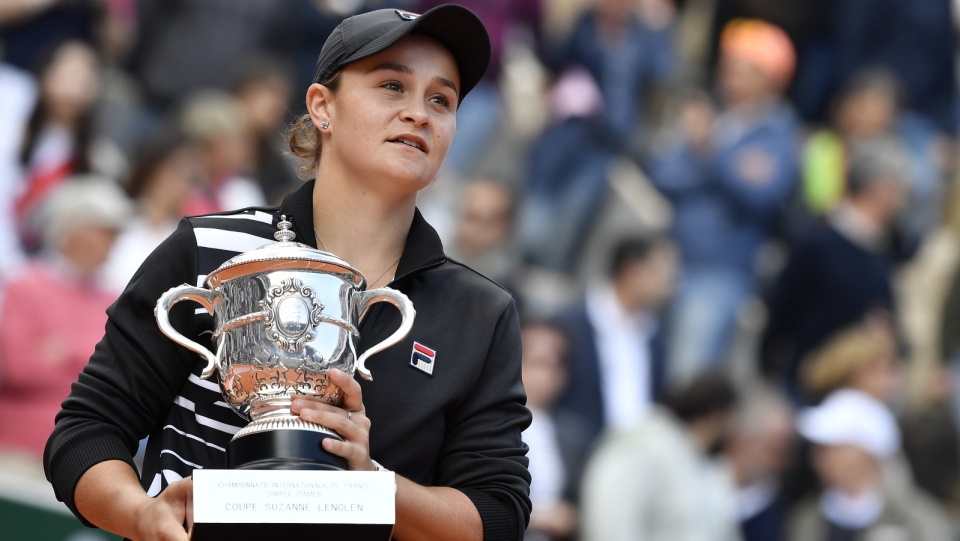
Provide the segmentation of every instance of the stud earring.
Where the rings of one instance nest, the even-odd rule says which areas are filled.
[[[322,121],[321,124],[321,128],[323,129],[327,129],[330,127],[330,123],[327,121]]]

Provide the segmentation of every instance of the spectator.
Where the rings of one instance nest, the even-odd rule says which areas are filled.
[[[168,236],[174,232],[178,223],[185,213],[188,196],[203,179],[200,153],[195,142],[181,133],[173,131],[161,133],[146,141],[135,162],[125,187],[128,195],[136,204],[136,214],[124,225],[103,269],[104,282],[118,293],[126,286],[144,259]]]
[[[184,105],[180,118],[180,129],[187,135],[197,141],[200,147],[204,182],[195,189],[187,203],[185,214],[192,215],[221,211],[226,209],[265,205],[265,197],[258,183],[247,176],[253,167],[254,143],[248,130],[249,122],[238,100],[226,92],[207,88],[191,96]]]
[[[794,188],[797,170],[798,123],[792,109],[782,98],[795,64],[793,47],[784,33],[774,25],[754,20],[731,21],[722,34],[719,87],[725,105],[715,123],[704,97],[693,97],[682,111],[680,133],[651,158],[650,177],[674,207],[673,233],[682,253],[683,269],[670,320],[670,334],[667,347],[671,382],[683,381],[702,369],[725,360],[740,310],[756,291],[755,267],[759,249],[773,236]]]
[[[896,339],[892,325],[884,318],[873,317],[850,328],[840,331],[802,363],[801,370],[801,381],[809,399],[815,404],[832,392],[842,388],[853,389],[867,394],[884,403],[890,404],[895,398],[894,394],[898,387],[898,355]]]
[[[585,471],[582,498],[582,523],[581,538],[585,541],[687,540],[724,541],[739,539],[733,483],[728,474],[712,459],[729,433],[729,421],[736,404],[734,387],[723,377],[713,373],[703,373],[678,389],[667,402],[667,408],[655,408],[639,424],[626,430],[612,431],[601,440]]]
[[[737,488],[737,502],[741,529],[744,541],[769,541],[781,539],[786,513],[780,490],[780,477],[789,465],[793,435],[793,411],[784,396],[773,387],[758,385],[745,393],[734,416],[729,441],[726,447],[726,453]]]
[[[522,372],[524,387],[527,392],[527,405],[533,416],[532,424],[523,432],[523,439],[530,449],[529,454],[531,475],[535,480],[531,486],[531,497],[534,508],[525,537],[525,541],[558,541],[572,539],[577,526],[577,507],[581,475],[589,450],[583,422],[575,412],[555,407],[557,398],[568,381],[569,343],[561,328],[549,324],[534,322],[523,325]]]
[[[660,311],[672,294],[677,261],[676,250],[672,241],[662,234],[648,237],[627,238],[619,242],[612,251],[608,281],[590,289],[582,302],[561,313],[558,319],[571,338],[571,353],[570,382],[560,400],[560,405],[580,413],[588,423],[591,441],[604,429],[630,427],[640,422],[662,389],[663,359],[660,335]]]
[[[116,293],[100,286],[97,280],[98,273],[109,252],[117,233],[131,212],[129,202],[110,180],[92,178],[78,178],[58,187],[45,203],[42,211],[46,250],[43,255],[4,282],[0,310],[0,448],[7,452],[25,453],[40,461],[46,440],[53,429],[55,415],[100,338],[107,318],[105,310],[114,301]]]
[[[838,539],[865,540],[883,537],[924,541],[951,539],[950,526],[943,511],[924,495],[913,490],[891,489],[883,464],[900,449],[900,436],[894,416],[883,404],[865,393],[849,389],[843,389],[830,394],[820,406],[803,411],[798,420],[798,432],[815,446],[812,456],[812,463],[823,488],[816,498],[800,503],[791,515],[786,537],[787,541],[818,541]]]
[[[702,45],[716,44],[724,26],[732,20],[745,18],[763,20],[782,28],[796,45],[797,53],[797,67],[795,76],[790,88],[790,97],[799,114],[806,122],[822,121],[835,75],[835,55],[832,34],[838,1],[829,0],[717,0],[709,26],[709,35],[697,43]],[[711,63],[716,64],[716,51],[705,51]]]
[[[860,391],[888,405],[895,404],[901,381],[896,338],[892,324],[884,319],[873,318],[841,332],[831,339],[805,362],[801,370],[802,380],[812,399],[818,400],[829,393],[842,388]],[[918,487],[942,502],[953,502],[960,472],[957,429],[945,396],[938,396],[932,391],[923,405],[911,408],[901,416],[904,453],[909,472]]]
[[[284,142],[281,131],[289,113],[287,107],[293,95],[292,74],[280,57],[260,56],[243,61],[232,76],[231,89],[238,99],[255,147],[251,172],[269,202],[277,202],[285,194],[295,189],[299,183],[293,162],[284,156],[282,150]]]
[[[595,0],[580,16],[570,36],[560,44],[549,48],[545,54],[547,66],[556,74],[561,74],[573,66],[585,69],[597,84],[602,96],[602,106],[598,120],[613,149],[623,149],[638,133],[642,134],[645,117],[644,104],[654,86],[664,83],[672,73],[674,66],[674,52],[672,44],[672,28],[669,21],[655,25],[643,17],[635,2],[620,0]]]
[[[36,224],[32,223],[31,218],[52,189],[74,175],[97,173],[113,178],[119,177],[125,169],[125,160],[114,144],[97,136],[92,123],[93,107],[100,93],[99,60],[95,51],[87,44],[77,41],[65,41],[56,46],[40,61],[36,75],[39,94],[26,126],[17,158],[19,181],[15,181],[14,200],[6,202],[12,208],[2,214],[5,218],[1,228],[5,231],[19,231],[24,249],[30,254],[40,248]],[[10,224],[12,218],[16,225]]]
[[[509,289],[513,289],[520,263],[519,248],[514,241],[513,232],[515,200],[510,190],[502,181],[486,178],[477,178],[465,185],[461,198],[462,206],[453,241],[448,252],[451,257],[467,265]]]
[[[895,311],[891,282],[891,260],[885,248],[885,240],[902,203],[904,185],[909,174],[908,161],[901,146],[889,140],[863,142],[852,150],[847,175],[847,191],[843,202],[827,216],[826,223],[805,232],[792,250],[785,267],[774,285],[769,304],[769,317],[762,341],[761,359],[766,373],[784,382],[789,393],[798,400],[802,400],[798,382],[800,362],[812,351],[837,332],[874,313],[893,315]]]
[[[672,70],[673,56],[670,27],[654,29],[641,18],[631,2],[620,0],[596,0],[583,14],[569,38],[546,54],[546,64],[557,76],[551,103],[554,121],[534,144],[529,157],[528,181],[525,188],[520,231],[526,254],[535,265],[570,274],[575,270],[580,245],[592,226],[607,193],[607,179],[611,166],[618,157],[625,156],[642,133],[643,104],[652,86],[665,81]]]
[[[888,407],[893,403],[895,393],[899,388],[897,365],[898,356],[896,337],[888,316],[881,314],[872,314],[828,337],[826,341],[803,359],[799,371],[799,396],[803,402],[817,404],[832,393],[844,389],[858,392]],[[791,505],[812,495],[818,488],[815,473],[811,466],[812,453],[809,442],[802,442],[798,449],[798,457],[785,476],[785,497]],[[896,463],[900,470],[899,479],[907,475],[906,462],[897,459]],[[887,464],[894,464],[893,460],[887,460]]]
[[[834,53],[836,57],[836,82],[842,82],[866,67],[881,66],[888,68],[903,82],[909,107],[946,133],[956,133],[955,93],[956,73],[954,58],[956,50],[956,40],[951,0],[930,0],[920,3],[897,0],[841,0],[838,5],[833,23]]]
[[[885,137],[895,138],[903,145],[909,156],[911,173],[907,187],[906,204],[898,217],[894,231],[896,244],[892,248],[898,257],[908,258],[915,252],[926,234],[939,223],[941,217],[940,202],[943,190],[941,178],[945,165],[940,150],[943,141],[937,135],[933,126],[915,114],[903,109],[903,88],[896,76],[882,68],[868,68],[854,76],[841,90],[835,100],[832,118],[832,127],[820,130],[812,134],[805,144],[803,194],[807,206],[815,215],[827,212],[840,202],[844,191],[844,168],[849,146],[860,141]]]

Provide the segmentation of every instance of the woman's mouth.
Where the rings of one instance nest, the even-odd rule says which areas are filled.
[[[426,153],[425,146],[422,141],[412,138],[400,137],[389,142],[395,143],[402,144],[419,150]]]

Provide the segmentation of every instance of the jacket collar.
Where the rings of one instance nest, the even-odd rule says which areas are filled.
[[[440,238],[435,230],[423,217],[418,208],[415,213],[402,255],[398,265],[395,281],[419,270],[442,264],[446,259]],[[314,248],[318,248],[314,232],[313,213],[313,193],[316,181],[310,180],[301,187],[284,198],[280,206],[280,214],[285,214],[292,223],[292,227],[298,241]]]

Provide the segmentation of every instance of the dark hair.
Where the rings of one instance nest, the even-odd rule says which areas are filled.
[[[309,113],[300,116],[289,128],[287,134],[287,139],[289,147],[289,154],[306,162],[296,170],[301,178],[308,178],[314,174],[319,164],[321,155],[321,138],[319,130],[313,123]],[[322,84],[335,93],[339,88],[342,78],[342,71],[338,71],[327,81]]]
[[[843,85],[837,93],[837,101],[843,101],[868,91],[880,91],[890,96],[897,108],[903,108],[906,103],[906,92],[901,81],[896,74],[888,69],[878,66],[869,66],[854,73]]]
[[[654,250],[669,243],[671,239],[663,232],[654,232],[640,236],[632,236],[619,240],[613,248],[608,270],[610,276],[616,278],[629,264],[646,261]]]
[[[33,70],[34,77],[40,87],[39,96],[26,124],[18,158],[21,165],[25,167],[29,165],[31,157],[36,149],[36,145],[40,134],[45,124],[49,109],[48,97],[42,92],[43,78],[46,72],[53,64],[59,52],[67,45],[73,43],[82,43],[89,46],[86,42],[65,39],[56,41],[38,55]],[[91,107],[79,118],[73,138],[74,147],[73,154],[73,173],[79,174],[91,172],[90,153],[94,130],[93,123],[93,108]]]
[[[673,412],[678,418],[687,423],[718,413],[732,412],[738,401],[737,391],[726,375],[716,371],[708,371],[695,376],[690,382],[669,391],[664,401],[665,406]]]
[[[132,199],[138,199],[146,189],[159,168],[172,156],[181,150],[195,144],[195,141],[175,128],[165,127],[152,135],[142,143],[136,154],[136,159],[123,186],[128,196]]]

